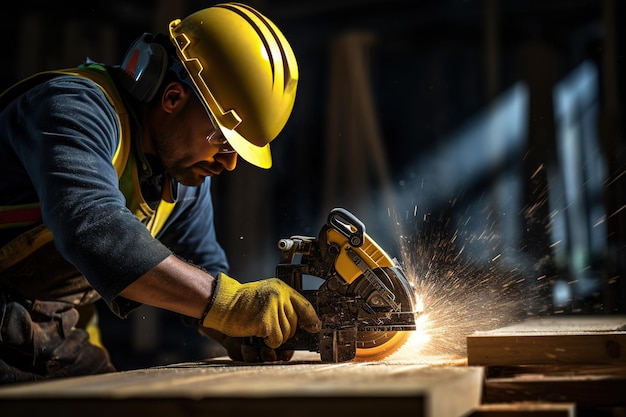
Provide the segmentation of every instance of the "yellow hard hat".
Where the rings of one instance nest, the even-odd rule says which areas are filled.
[[[271,168],[272,162],[269,144],[281,131],[289,118],[294,104],[298,78],[298,67],[292,48],[280,30],[267,18],[251,7],[238,3],[223,3],[195,12],[182,20],[176,19],[169,24],[170,35],[178,56],[194,84],[205,107],[231,145],[243,159],[261,168]]]

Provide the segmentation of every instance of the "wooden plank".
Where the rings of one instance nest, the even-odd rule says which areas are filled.
[[[483,403],[494,403],[528,401],[559,402],[572,402],[581,407],[601,407],[626,406],[626,375],[614,375],[556,376],[541,374],[531,375],[525,374],[510,378],[492,378],[485,380],[483,398]]]
[[[622,365],[528,365],[520,366],[493,366],[485,368],[485,375],[486,379],[501,378],[508,378],[537,375],[564,376],[596,376],[600,375],[626,378],[626,367]]]
[[[563,317],[547,317],[534,319],[492,331],[478,332],[467,337],[468,366],[540,365],[561,364],[590,365],[626,365],[626,316],[565,316]]]
[[[352,415],[379,417],[392,410],[412,416],[455,417],[465,415],[480,404],[483,368],[450,366],[434,367],[420,365],[379,363],[375,362],[332,364],[294,362],[260,365],[235,364],[231,361],[208,361],[163,367],[10,386],[0,388],[0,409],[3,415],[32,417],[38,415],[82,413],[88,410],[90,417],[107,416],[116,414],[177,417],[203,415],[236,415],[251,411],[259,415],[310,417],[324,415]]]
[[[551,403],[529,402],[518,402],[514,403],[482,404],[467,417],[575,417],[576,407],[574,403]]]

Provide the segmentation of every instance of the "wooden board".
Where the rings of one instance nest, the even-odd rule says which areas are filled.
[[[409,364],[363,363],[324,364],[317,362],[299,362],[259,365],[238,364],[225,360],[209,361],[101,375],[9,386],[0,388],[0,414],[15,417],[25,416],[86,414],[90,417],[124,415],[159,417],[241,415],[248,413],[259,415],[308,417],[330,415],[384,416],[392,410],[397,415],[452,417],[465,415],[480,404],[483,368],[450,366],[435,367]]]
[[[585,365],[626,365],[626,316],[564,316],[538,318],[495,330],[476,333],[467,337],[468,366],[543,365],[562,364]]]
[[[507,378],[490,378],[485,381],[483,396],[483,403],[497,403],[518,401],[571,402],[580,407],[626,407],[626,374],[619,375],[615,374],[584,375],[521,374],[516,376]]]
[[[560,403],[556,404],[552,403],[522,402],[509,403],[489,404],[482,405],[472,412],[468,417],[574,417],[576,409],[575,404],[569,403]]]
[[[486,332],[475,333],[467,338],[468,365],[485,367],[485,380],[482,400],[484,404],[510,402],[531,402],[574,403],[579,407],[601,408],[606,407],[624,407],[626,403],[626,316],[564,316],[532,319],[518,324]]]

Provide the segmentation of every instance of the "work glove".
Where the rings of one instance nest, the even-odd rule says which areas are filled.
[[[231,337],[212,329],[200,326],[199,332],[217,342],[226,349],[228,355],[232,360],[241,362],[256,363],[284,361],[288,361],[293,357],[294,351],[281,348],[277,349],[268,348],[268,346],[250,342],[249,338],[237,337]]]
[[[202,321],[204,327],[214,329],[230,337],[244,337],[255,336],[261,338],[269,348],[276,349],[295,334],[298,326],[311,333],[319,332],[322,324],[313,307],[306,298],[280,279],[274,278],[242,284],[225,274],[221,273],[216,284],[213,298]]]

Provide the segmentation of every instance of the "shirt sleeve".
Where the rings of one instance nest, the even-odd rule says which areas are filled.
[[[223,249],[218,242],[214,225],[214,215],[211,191],[211,179],[207,177],[202,185],[197,187],[189,187],[178,184],[178,201],[172,214],[166,223],[158,238],[175,253],[201,267],[214,275],[220,272],[228,272],[229,265]]]
[[[111,162],[118,145],[120,126],[113,108],[102,91],[91,81],[79,77],[60,76],[37,86],[11,103],[11,134],[9,140],[32,185],[41,205],[43,221],[52,232],[57,250],[86,277],[90,284],[110,305],[121,291],[172,253],[169,249],[151,236],[148,230],[125,206],[125,199],[120,191],[117,174]]]

